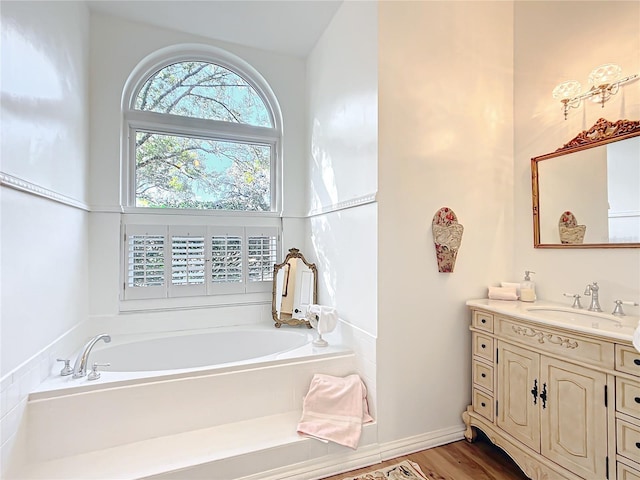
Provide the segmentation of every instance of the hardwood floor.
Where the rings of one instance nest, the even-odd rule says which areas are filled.
[[[433,480],[527,480],[527,478],[514,462],[500,449],[489,442],[483,435],[479,434],[477,440],[473,443],[468,443],[465,439],[442,446],[418,452],[386,461],[380,464],[330,477],[323,480],[339,480],[395,463],[404,459],[408,459],[419,464],[421,469],[428,479]]]

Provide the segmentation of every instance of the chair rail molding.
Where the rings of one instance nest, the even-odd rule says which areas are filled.
[[[85,211],[90,212],[90,206],[84,202],[43,187],[31,182],[9,174],[5,172],[0,172],[0,186],[11,188],[20,191],[52,201]]]
[[[364,195],[328,205],[324,205],[309,211],[307,218],[318,216],[337,211],[343,210],[377,202],[377,191]]]

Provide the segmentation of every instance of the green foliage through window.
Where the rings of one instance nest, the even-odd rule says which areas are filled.
[[[136,207],[265,211],[270,211],[271,186],[270,175],[271,146],[158,134],[138,131],[136,137]]]
[[[135,110],[175,115],[209,121],[210,131],[188,134],[189,124],[185,123],[177,132],[174,120],[162,127],[162,133],[135,127],[135,207],[256,211],[271,211],[273,143],[257,140],[245,130],[234,131],[220,128],[221,123],[273,129],[273,122],[269,110],[254,88],[236,73],[215,64],[203,62],[180,62],[166,66],[155,73],[144,83],[135,100]],[[162,117],[153,120],[162,123]]]

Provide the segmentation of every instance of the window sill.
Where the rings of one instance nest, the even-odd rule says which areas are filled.
[[[184,297],[153,299],[119,300],[119,314],[136,313],[145,313],[163,311],[173,311],[206,308],[214,308],[234,306],[262,305],[271,304],[272,296],[271,291],[251,293],[220,295],[210,296]]]
[[[196,217],[205,216],[231,217],[240,218],[252,217],[273,218],[277,218],[281,216],[281,212],[271,211],[257,211],[215,210],[193,209],[150,208],[148,207],[137,207],[123,206],[122,213],[129,215],[148,215],[152,216],[161,215],[175,215]]]

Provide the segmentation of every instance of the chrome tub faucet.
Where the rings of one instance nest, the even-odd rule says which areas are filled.
[[[87,373],[87,369],[88,359],[91,351],[93,347],[98,341],[102,340],[106,343],[110,343],[111,339],[110,335],[106,334],[99,334],[94,337],[85,344],[81,352],[78,356],[75,362],[73,370],[73,378],[79,378],[84,377]]]
[[[585,289],[584,294],[586,296],[591,296],[591,301],[590,305],[588,309],[590,311],[599,312],[603,311],[599,303],[599,292],[598,294],[599,288],[596,281],[591,284],[588,284]]]

